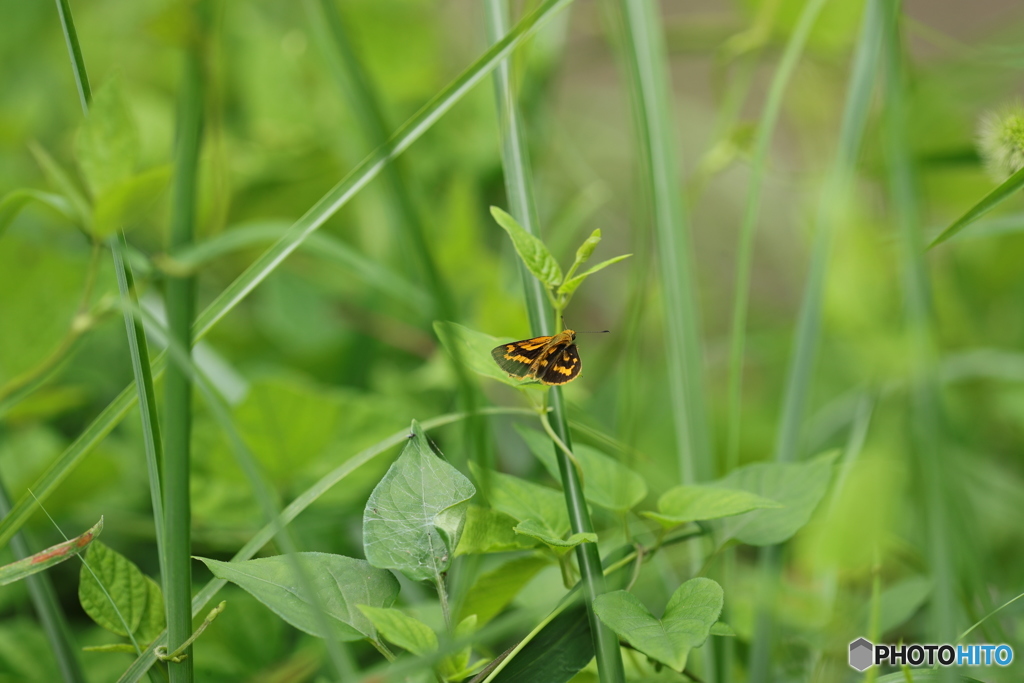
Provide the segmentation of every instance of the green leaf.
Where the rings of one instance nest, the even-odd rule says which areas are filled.
[[[558,293],[564,295],[570,295],[591,275],[607,267],[632,256],[632,254],[625,254],[607,260],[598,264],[581,274],[577,275],[563,283],[558,289]]]
[[[685,666],[689,651],[702,645],[710,633],[721,612],[724,598],[722,588],[712,579],[698,577],[683,583],[670,598],[661,621],[656,619],[636,597],[625,591],[616,591],[598,596],[594,602],[594,610],[598,617],[624,640],[641,652],[681,672]]]
[[[596,505],[618,512],[623,513],[637,505],[646,497],[648,490],[643,477],[613,458],[592,447],[576,443],[572,449],[583,471],[583,485],[585,498]],[[533,453],[556,480],[561,479],[553,444],[549,437],[538,431],[517,426],[518,431]]]
[[[72,219],[79,225],[83,227],[87,226],[92,217],[92,210],[88,201],[70,175],[49,153],[46,149],[37,143],[31,141],[28,146],[40,167],[49,180],[69,202],[73,209],[74,216]]]
[[[490,502],[493,508],[513,518],[519,522],[531,519],[539,521],[559,537],[569,530],[570,525],[562,493],[554,489],[527,481],[517,477],[498,472],[490,471],[488,477]],[[482,470],[471,461],[470,469],[477,482],[481,481]]]
[[[88,548],[95,540],[103,529],[103,518],[101,517],[97,524],[81,535],[4,566],[0,568],[0,586],[9,584],[70,559]]]
[[[479,625],[484,625],[500,613],[519,593],[526,584],[542,569],[551,564],[551,560],[540,554],[533,554],[520,557],[516,557],[493,569],[480,575],[468,592],[460,608],[459,619],[476,614]]]
[[[33,202],[50,209],[71,222],[76,222],[76,217],[71,203],[64,197],[60,195],[27,188],[12,190],[0,200],[0,235],[1,237],[20,212],[31,202]]]
[[[1007,199],[1017,193],[1024,185],[1024,167],[1014,173],[1005,181],[993,190],[972,207],[932,241],[928,248],[934,247],[949,239]]]
[[[808,522],[814,510],[825,494],[832,475],[832,466],[838,452],[830,452],[804,463],[759,463],[737,469],[715,484],[724,488],[745,490],[781,504],[782,508],[757,510],[723,520],[718,524],[720,544],[732,538],[751,545],[773,545],[787,540]]]
[[[536,634],[494,678],[492,683],[566,683],[594,658],[594,647],[587,613],[582,601],[577,600],[566,607]]]
[[[933,589],[933,581],[926,576],[911,576],[896,583],[884,590],[880,596],[879,633],[883,635],[907,621],[924,605]],[[860,622],[866,630],[870,623],[870,605],[865,604],[860,611]]]
[[[138,160],[139,146],[136,129],[118,80],[113,79],[94,92],[87,118],[78,131],[75,142],[76,156],[84,178],[93,196],[100,197],[109,189],[121,183],[133,174]]]
[[[534,545],[514,532],[512,528],[516,526],[516,520],[506,514],[496,510],[470,505],[467,511],[466,521],[461,538],[455,552],[455,556],[474,554],[481,554],[503,552],[526,549]]]
[[[363,534],[366,557],[374,566],[399,570],[413,580],[437,580],[450,566],[465,520],[467,503],[477,490],[468,479],[433,451],[419,424],[413,421],[410,440],[400,456],[373,490],[364,510]]]
[[[106,652],[125,653],[135,655],[136,651],[135,647],[129,643],[115,643],[111,644],[107,644],[94,646],[86,646],[81,649],[85,652]]]
[[[144,609],[136,635],[140,645],[149,645],[159,636],[166,626],[165,606],[161,588],[153,579],[147,576],[146,581],[148,595],[145,609]]]
[[[435,332],[442,344],[450,355],[461,357],[467,367],[478,374],[497,380],[508,385],[518,387],[531,384],[533,380],[525,382],[511,377],[497,365],[491,355],[491,350],[497,346],[514,340],[510,338],[498,338],[476,331],[453,322],[434,321]]]
[[[145,223],[150,217],[157,202],[167,189],[170,181],[171,169],[170,165],[163,165],[123,179],[105,189],[101,194],[97,195],[94,207],[91,232],[98,239],[104,239],[119,230],[129,230]]]
[[[602,238],[602,234],[600,229],[595,229],[589,237],[581,244],[576,253],[574,267],[579,266],[586,262],[590,257]]]
[[[373,624],[381,635],[387,640],[417,656],[425,656],[438,650],[438,638],[431,628],[422,622],[394,608],[383,608],[364,605],[356,605]]]
[[[715,519],[737,515],[757,509],[784,507],[778,502],[764,498],[748,491],[723,488],[715,486],[685,485],[675,487],[664,493],[658,500],[658,513],[642,512],[642,515],[669,527],[693,521]]]
[[[518,254],[531,273],[543,284],[548,287],[558,286],[562,280],[562,272],[557,262],[548,249],[541,240],[528,232],[510,215],[498,207],[491,206],[491,213],[495,220],[509,235]]]
[[[535,519],[527,519],[515,527],[515,532],[539,540],[556,552],[563,553],[583,543],[597,543],[598,538],[596,533],[590,532],[581,532],[573,534],[565,539],[554,531],[547,524]]]
[[[147,608],[150,590],[147,577],[127,558],[98,541],[94,541],[89,547],[80,573],[79,600],[84,610],[97,624],[118,635],[126,636],[137,631]]]
[[[354,606],[390,607],[401,590],[398,581],[390,571],[373,567],[366,561],[333,554],[314,552],[301,552],[292,557],[276,556],[240,562],[225,562],[199,557],[216,577],[237,584],[294,627],[317,637],[325,636],[318,624],[317,609],[327,617],[331,627],[330,637],[345,641],[376,637],[375,625]],[[295,561],[299,561],[315,592],[316,608],[310,603],[294,570]]]
[[[710,635],[729,637],[735,637],[737,634],[727,623],[719,621],[712,625],[710,631]]]

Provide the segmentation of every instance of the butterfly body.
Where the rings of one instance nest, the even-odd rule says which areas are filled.
[[[546,385],[561,385],[573,380],[580,374],[581,362],[575,342],[576,332],[568,328],[553,336],[545,336],[512,342],[495,347],[492,351],[492,356],[497,364],[511,376],[520,379],[534,379]]]

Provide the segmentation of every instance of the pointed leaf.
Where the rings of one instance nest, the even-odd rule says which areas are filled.
[[[434,452],[418,423],[413,422],[411,437],[403,452],[374,489],[365,507],[363,530],[366,558],[374,566],[399,570],[413,580],[436,580],[449,568],[463,528],[468,501],[475,493],[475,488],[468,479]]]
[[[600,229],[595,229],[589,237],[581,244],[576,253],[575,262],[574,266],[579,266],[586,262],[590,257],[602,238],[602,234]]]
[[[509,214],[497,207],[491,206],[491,213],[495,220],[509,235],[518,254],[531,273],[543,284],[549,287],[554,287],[560,285],[562,278],[562,272],[557,262],[542,241],[528,232]]]
[[[138,160],[139,146],[135,125],[118,80],[112,79],[94,93],[87,118],[78,131],[75,148],[78,163],[93,196],[98,197],[133,174]]]
[[[542,522],[535,519],[527,519],[515,527],[515,532],[539,540],[553,550],[561,554],[573,548],[582,543],[597,543],[598,538],[595,532],[581,532],[573,534],[564,540],[560,534],[556,534],[552,529]]]
[[[0,568],[0,586],[9,584],[65,561],[87,549],[103,530],[103,517],[97,524],[79,536],[55,545],[29,556]]]
[[[518,522],[508,515],[493,509],[470,505],[467,511],[466,522],[455,555],[483,554],[521,550],[535,545],[512,530]]]
[[[431,628],[422,622],[394,608],[382,608],[365,605],[357,605],[363,614],[374,624],[381,636],[398,646],[417,656],[425,656],[438,650],[438,638]]]
[[[712,625],[710,631],[710,635],[726,637],[736,637],[736,632],[727,623],[719,621]]]
[[[146,577],[132,561],[100,542],[94,541],[89,547],[80,573],[79,600],[84,610],[97,624],[118,635],[126,636],[137,631],[146,609],[150,589]]]
[[[491,355],[491,350],[497,346],[514,340],[506,337],[502,338],[491,336],[451,322],[434,321],[435,333],[448,353],[454,357],[460,357],[469,369],[479,374],[512,386],[519,387],[533,382],[525,382],[511,377],[495,363]]]
[[[723,607],[723,593],[721,587],[711,579],[700,577],[689,580],[680,586],[671,597],[661,620],[656,619],[636,597],[625,591],[616,591],[598,596],[594,603],[594,610],[598,617],[624,640],[638,650],[678,671],[683,671],[690,650],[704,644]]]
[[[780,503],[784,507],[777,509],[761,509],[725,519],[718,523],[720,544],[733,537],[749,545],[772,545],[786,541],[808,522],[814,510],[825,494],[832,475],[834,461],[838,453],[832,451],[807,462],[795,463],[760,463],[737,469],[715,484],[725,488],[745,490]]]
[[[300,562],[306,576],[310,582],[318,608],[328,619],[331,628],[330,637],[345,641],[376,637],[374,625],[355,605],[388,607],[394,603],[401,587],[391,572],[373,567],[366,561],[333,554],[314,552],[301,552],[292,557],[276,556],[240,562],[225,562],[199,557],[216,577],[232,582],[244,589],[294,627],[317,637],[324,637],[316,611],[303,589],[303,582],[295,573],[294,561]]]
[[[1005,181],[978,202],[933,240],[929,247],[934,247],[949,239],[1004,201],[1018,192],[1024,185],[1024,167],[1014,173]]]
[[[646,512],[640,513],[669,527],[693,521],[714,519],[732,516],[758,509],[783,507],[780,503],[757,495],[748,491],[709,486],[692,485],[674,487],[661,496],[658,502],[659,513]]]
[[[607,260],[598,264],[581,274],[575,276],[561,285],[558,290],[559,294],[571,294],[591,275],[607,267],[632,256],[632,254],[625,254]]]

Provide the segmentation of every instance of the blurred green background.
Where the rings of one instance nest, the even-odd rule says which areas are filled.
[[[882,577],[887,642],[929,642],[929,569],[921,474],[911,455],[910,370],[902,270],[876,99],[858,167],[855,196],[840,223],[827,276],[822,338],[799,449],[804,456],[846,446],[857,411],[871,406],[863,450],[810,524],[784,549],[770,681],[854,681],[845,661],[846,643],[863,634],[873,575]],[[456,408],[455,380],[432,328],[422,275],[387,184],[378,178],[320,229],[359,260],[305,247],[289,258],[200,344],[196,355],[231,403],[236,423],[286,502],[338,463],[409,424]],[[604,231],[597,260],[632,251],[634,257],[588,280],[565,315],[570,328],[612,332],[578,340],[586,371],[566,389],[571,417],[624,443],[621,457],[648,477],[651,501],[679,480],[666,371],[659,281],[613,15],[606,3],[577,0],[515,54],[544,239],[563,263],[592,229]],[[957,634],[1024,589],[1024,428],[1023,205],[1016,197],[981,224],[925,256],[933,301],[939,417],[932,429],[948,552],[956,597]],[[329,66],[301,3],[224,2],[217,11],[201,182],[200,241],[247,229],[264,237],[202,263],[199,308],[226,287],[259,253],[374,148]],[[751,140],[769,82],[803,2],[664,2],[662,19],[672,69],[674,124],[690,210],[717,474],[725,474],[728,354],[737,236],[747,196]],[[68,335],[86,289],[92,249],[81,233],[58,215],[30,208],[0,236],[0,395],[68,344],[52,377],[0,415],[0,476],[15,499],[132,379],[122,317],[114,308],[73,341]],[[788,89],[768,160],[758,221],[744,379],[740,463],[771,459],[824,170],[833,158],[862,1],[836,0],[825,5]],[[1024,83],[1024,11],[1010,1],[942,2],[919,0],[904,5],[903,29],[908,53],[908,122],[923,232],[929,239],[995,186],[974,148],[980,116],[1016,100]],[[461,323],[496,336],[530,337],[514,251],[487,212],[490,205],[506,206],[494,96],[488,79],[461,101],[399,160]],[[0,192],[26,187],[52,190],[29,145],[41,145],[67,169],[74,169],[74,136],[82,117],[55,8],[42,2],[9,4],[0,33]],[[389,128],[395,129],[487,48],[482,7],[466,0],[349,0],[339,4],[360,59],[382,100]],[[118,78],[139,133],[142,169],[169,163],[180,69],[181,12],[176,4],[154,0],[85,0],[72,6],[94,88]],[[134,411],[44,505],[68,536],[106,516],[104,540],[156,576],[157,562],[138,415]],[[205,634],[197,651],[197,678],[206,681],[314,681],[324,656],[315,640],[293,630],[239,590],[226,590],[230,607]],[[226,559],[262,525],[258,507],[218,427],[199,401],[194,444],[194,554]],[[360,470],[292,524],[301,547],[361,557],[361,510],[390,457]],[[21,584],[0,588],[0,681],[57,681],[46,644]],[[757,597],[757,555],[744,549],[724,593],[738,634],[735,669],[744,681]],[[145,304],[159,307],[162,277],[145,264],[165,251],[167,196],[131,232]],[[491,420],[491,435],[503,470],[550,481],[512,428],[511,419]],[[81,645],[109,641],[77,606],[77,563],[50,571]],[[984,623],[977,642],[1010,642],[1024,658],[1022,601]],[[556,567],[519,601],[522,608],[552,605],[562,589]],[[84,653],[91,681],[115,680],[130,657]],[[88,305],[118,295],[109,254],[102,253]],[[435,437],[454,464],[468,459],[460,428],[444,428]],[[27,528],[39,548],[61,540],[57,528],[40,512]],[[515,392],[478,379],[490,403],[519,405]],[[652,573],[686,577],[688,556],[669,555]],[[986,680],[1019,681],[1018,667],[976,675]],[[405,585],[404,601],[431,601],[423,589]],[[369,647],[352,652],[362,665],[379,661]]]

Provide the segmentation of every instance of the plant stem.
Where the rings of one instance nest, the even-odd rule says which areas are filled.
[[[505,60],[495,69],[494,80],[495,95],[502,135],[502,156],[507,197],[510,213],[530,233],[539,237],[539,227],[533,193],[529,159],[524,132],[512,80],[510,60]],[[602,683],[618,683],[626,680],[617,636],[597,618],[593,610],[593,600],[604,591],[604,578],[597,544],[583,543],[575,548],[582,581],[586,591],[586,608],[593,638],[599,676]],[[576,469],[567,454],[572,448],[565,406],[560,388],[552,387],[549,391],[549,404],[552,408],[551,425],[562,447],[554,446],[573,534],[593,532],[593,526]],[[549,306],[548,291],[520,263],[520,269],[531,328],[535,336],[550,335],[554,333],[552,317],[548,315]],[[507,31],[509,8],[506,0],[489,0],[485,3],[488,38],[493,43]]]
[[[166,442],[163,472],[164,500],[164,538],[166,545],[166,571],[164,584],[168,629],[167,649],[173,652],[187,642],[192,633],[191,594],[190,494],[190,449],[192,406],[192,381],[187,369],[172,363],[166,370],[165,391],[165,408]],[[203,85],[204,49],[207,3],[199,3],[191,8],[194,33],[188,37],[180,92],[172,196],[169,250],[185,248],[195,239],[196,203],[204,101]],[[192,329],[195,307],[195,278],[188,277],[168,277],[166,295],[169,335],[183,348],[190,351],[192,347]],[[192,647],[187,647],[184,661],[169,664],[170,683],[191,683],[193,676]]]

